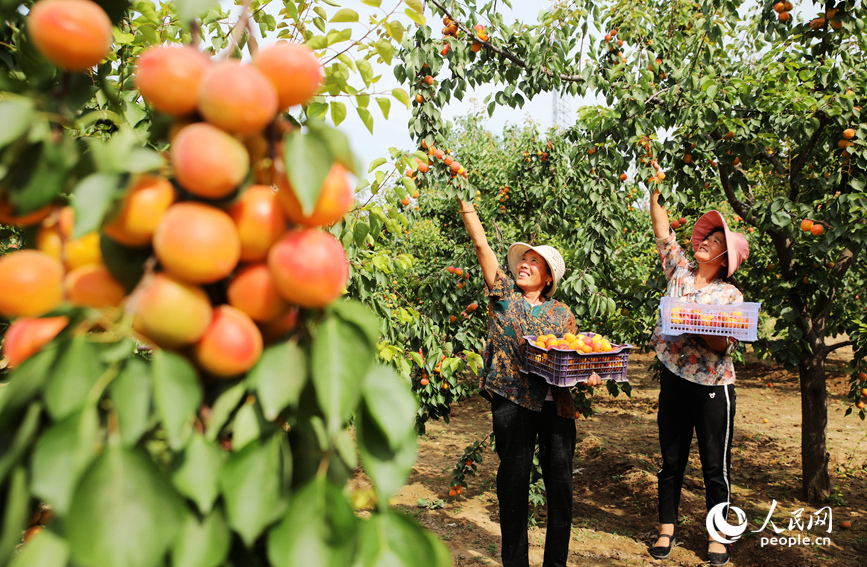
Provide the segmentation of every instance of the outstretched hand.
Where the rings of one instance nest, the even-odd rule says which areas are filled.
[[[602,380],[600,376],[594,371],[588,378],[585,384],[589,386],[598,386],[602,384]]]

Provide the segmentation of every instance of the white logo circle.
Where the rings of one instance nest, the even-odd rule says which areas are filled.
[[[730,544],[737,540],[746,530],[747,526],[746,515],[744,511],[739,508],[732,506],[727,502],[715,505],[710,511],[707,516],[706,525],[709,536],[714,540],[723,544]],[[737,519],[737,525],[731,525],[726,521],[724,509],[728,507],[735,515]],[[727,539],[718,535],[720,533],[731,539]]]

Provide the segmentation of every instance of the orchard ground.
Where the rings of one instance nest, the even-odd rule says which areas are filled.
[[[745,364],[738,365],[737,411],[733,448],[733,504],[747,512],[747,533],[732,548],[734,566],[815,567],[864,565],[867,547],[867,436],[857,416],[844,417],[848,384],[842,364],[852,356],[848,350],[839,351],[829,361],[829,409],[828,442],[833,493],[827,504],[831,506],[833,531],[787,529],[793,512],[803,507],[803,522],[818,508],[800,501],[800,399],[797,375],[767,361],[758,360],[748,352]],[[695,442],[686,474],[677,544],[666,561],[654,561],[646,552],[656,528],[656,471],[659,465],[656,420],[658,385],[648,370],[653,356],[639,352],[631,356],[628,375],[633,390],[632,398],[611,398],[603,388],[596,391],[596,415],[579,421],[574,481],[575,505],[569,566],[696,565],[704,563],[706,544],[704,490]],[[500,565],[495,481],[497,457],[488,450],[478,472],[460,498],[446,497],[452,468],[466,446],[490,433],[489,404],[477,396],[454,407],[450,423],[429,422],[426,434],[419,439],[419,457],[407,483],[393,503],[439,535],[451,549],[456,566]],[[788,536],[829,536],[831,545],[813,547],[760,545],[760,537],[776,535],[769,524],[761,533],[749,533],[762,527],[773,500],[778,502],[771,521]],[[541,565],[544,539],[544,511],[530,533],[530,565]],[[362,472],[351,483],[357,487],[368,483]],[[851,529],[841,529],[843,520],[851,522]]]

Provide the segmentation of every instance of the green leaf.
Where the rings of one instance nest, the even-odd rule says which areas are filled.
[[[417,456],[416,436],[413,429],[403,431],[404,437],[396,442],[397,450],[392,449],[393,444],[389,442],[389,438],[395,439],[400,432],[391,432],[388,437],[364,405],[356,417],[357,432],[356,436],[364,469],[376,485],[379,496],[384,501],[397,493],[404,484]]]
[[[59,515],[64,516],[69,512],[75,486],[83,473],[97,455],[100,448],[99,425],[95,409],[89,408],[53,425],[44,432],[34,447],[32,459],[32,490],[34,495],[50,503]]]
[[[296,341],[286,341],[268,347],[264,351],[260,359],[248,375],[249,385],[256,391],[266,419],[272,421],[276,419],[281,411],[290,406],[296,406],[301,392],[308,380],[306,354]]]
[[[116,567],[155,567],[163,564],[164,556],[175,539],[183,517],[183,504],[164,474],[139,450],[114,447],[102,454],[85,474],[75,493],[66,525],[73,561],[83,565],[110,565]]]
[[[368,109],[360,107],[357,107],[356,110],[359,116],[372,135],[373,132],[373,119],[372,115]]]
[[[379,7],[381,4],[381,0],[362,0],[362,3],[373,7]]]
[[[254,396],[250,396],[245,403],[238,411],[232,426],[232,447],[233,451],[240,451],[248,444],[262,437],[264,432],[268,429],[268,424],[265,420],[262,414],[261,407],[257,404]]]
[[[406,5],[413,10],[417,12],[422,13],[424,10],[423,4],[421,0],[404,0]]]
[[[219,0],[176,0],[179,18],[181,23],[185,29],[189,29],[194,19],[207,13],[212,10],[219,10]]]
[[[395,99],[404,104],[406,108],[410,108],[410,101],[409,94],[404,89],[400,88],[392,89],[392,95]]]
[[[226,509],[228,523],[241,537],[247,546],[251,546],[267,526],[281,516],[283,509],[283,490],[281,484],[283,462],[280,453],[280,435],[273,435],[268,438],[250,444],[226,461],[220,476],[220,483]]]
[[[337,126],[342,123],[345,118],[347,113],[345,104],[341,102],[337,101],[332,101],[330,104],[332,120],[335,126]]]
[[[23,466],[16,466],[12,471],[8,482],[0,486],[0,501],[4,502],[0,512],[0,551],[0,565],[6,565],[10,557],[21,540],[21,533],[26,527],[26,521],[32,511],[30,496],[27,486],[27,472]]]
[[[341,9],[331,18],[330,23],[339,23],[358,22],[359,18],[357,12],[353,10],[346,8]]]
[[[410,9],[405,9],[405,14],[418,25],[422,26],[426,24],[426,19],[424,15],[419,11],[414,10]]]
[[[139,358],[131,358],[125,365],[118,377],[110,384],[110,394],[117,416],[121,439],[122,443],[126,446],[134,446],[145,432],[149,429],[151,420],[153,391],[149,364]]]
[[[0,102],[0,123],[3,127],[0,131],[0,149],[12,143],[24,134],[29,128],[34,117],[34,109],[33,102],[28,99],[10,98]]]
[[[3,451],[0,455],[0,486],[2,486],[7,476],[21,460],[31,445],[38,431],[42,407],[40,403],[31,403],[21,421],[15,424],[15,429],[4,432],[2,443]]]
[[[370,230],[370,226],[367,223],[359,222],[354,225],[353,234],[355,242],[358,247],[362,247],[366,241],[368,235]]]
[[[79,158],[79,148],[70,137],[64,137],[57,143],[47,139],[31,145],[16,159],[15,166],[3,182],[9,188],[9,199],[18,214],[26,214],[37,210],[55,201],[63,192],[68,190],[67,184],[70,180],[69,169]]]
[[[344,300],[333,303],[329,308],[344,320],[358,326],[364,333],[371,348],[375,347],[376,344],[379,339],[379,329],[380,321],[370,310],[367,306],[358,301],[352,300]]]
[[[406,27],[399,21],[396,20],[389,22],[386,29],[389,35],[399,44],[402,42]]]
[[[368,173],[372,172],[374,170],[387,162],[386,158],[380,157],[371,162],[368,169]]]
[[[12,372],[13,379],[4,387],[0,389],[0,423],[7,427],[13,427],[7,421],[18,413],[14,411],[29,401],[35,394],[40,391],[51,374],[51,369],[57,356],[57,342],[53,342],[26,360]]]
[[[305,135],[298,129],[294,129],[284,137],[284,161],[289,179],[305,215],[311,215],[320,194],[323,183],[331,168],[334,158],[328,143],[322,135],[312,130]]]
[[[418,407],[418,403],[412,390],[407,381],[400,378],[393,368],[377,365],[372,369],[364,380],[363,395],[363,401],[366,412],[374,423],[378,426],[388,443],[390,449],[394,451],[399,449],[406,437],[406,432],[412,429]]]
[[[205,435],[208,440],[215,440],[226,423],[239,404],[246,393],[247,386],[245,382],[240,381],[219,394],[212,406],[211,416],[207,424]]]
[[[99,348],[96,344],[89,341],[86,336],[80,335],[73,338],[67,347],[61,351],[57,361],[52,369],[52,373],[46,385],[44,396],[47,410],[55,420],[60,420],[82,409],[92,389],[105,370],[105,366],[99,360]]]
[[[381,39],[376,41],[374,46],[376,51],[386,65],[391,65],[391,61],[394,53],[394,48],[390,41],[386,39]]]
[[[308,121],[308,127],[324,139],[330,149],[334,161],[341,164],[351,173],[356,173],[361,170],[356,161],[347,137],[342,131],[338,129],[321,122],[312,121]]]
[[[452,565],[451,554],[446,546],[438,539],[414,521],[388,508],[384,508],[378,513],[373,514],[369,519],[361,523],[359,558],[357,567],[376,567],[384,565],[423,565],[433,567],[447,567]]]
[[[172,475],[172,482],[179,492],[194,502],[202,515],[210,514],[219,493],[219,477],[222,466],[226,458],[226,453],[214,443],[207,440],[200,434],[195,434],[177,461],[175,470]]]
[[[93,173],[80,181],[73,190],[72,205],[75,212],[75,229],[72,237],[78,238],[85,234],[96,230],[101,226],[103,218],[113,203],[121,184],[120,175],[111,173]]]
[[[154,388],[154,397],[156,409],[168,437],[169,446],[176,451],[182,449],[190,438],[193,428],[193,420],[202,400],[202,390],[195,370],[189,362],[178,354],[163,350],[157,350],[152,357]]]
[[[367,338],[360,328],[332,315],[326,317],[317,329],[312,348],[312,378],[317,400],[322,411],[329,434],[333,434],[340,430],[356,406],[361,394],[361,381],[359,377],[365,375],[373,357],[374,352]]]
[[[39,536],[24,546],[20,554],[13,559],[9,567],[66,567],[69,559],[69,548],[65,540],[48,530],[43,530]]]
[[[342,487],[330,483],[318,474],[312,481],[298,490],[292,499],[285,516],[268,534],[267,553],[270,563],[275,567],[296,567],[300,565],[327,567],[342,567],[352,564],[352,558],[357,545],[356,534],[357,519]]]
[[[379,106],[384,118],[387,120],[389,115],[390,109],[391,104],[390,99],[383,97],[377,97],[376,101]]]
[[[187,514],[186,519],[174,544],[172,552],[174,565],[178,567],[217,567],[223,565],[229,550],[231,539],[231,533],[220,509],[216,509],[200,522],[194,514]]]

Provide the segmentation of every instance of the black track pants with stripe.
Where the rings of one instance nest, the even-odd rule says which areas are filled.
[[[664,367],[661,374],[658,416],[659,439],[662,458],[662,467],[658,474],[659,522],[665,524],[675,524],[677,519],[684,474],[687,464],[694,430],[696,435],[706,492],[706,502],[708,511],[717,504],[731,501],[730,475],[733,423],[736,407],[734,385],[722,386],[704,386],[679,377]]]

